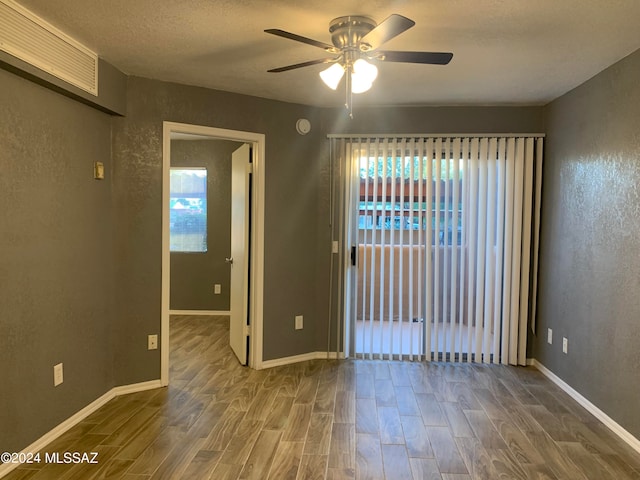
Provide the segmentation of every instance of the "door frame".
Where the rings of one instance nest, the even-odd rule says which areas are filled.
[[[170,306],[170,271],[169,214],[171,151],[171,134],[197,135],[209,137],[219,140],[227,140],[246,143],[252,145],[253,179],[251,189],[250,252],[249,257],[251,268],[249,283],[250,296],[249,320],[251,327],[250,343],[248,365],[253,369],[262,369],[264,265],[264,224],[265,160],[265,134],[224,129],[206,126],[164,121],[163,126],[162,232],[162,276],[161,299],[161,337],[160,341],[161,371],[161,383],[164,387],[169,384],[169,328]]]

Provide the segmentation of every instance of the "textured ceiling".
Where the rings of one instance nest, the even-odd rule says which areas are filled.
[[[128,74],[274,99],[319,106],[336,106],[344,103],[344,90],[331,91],[322,84],[317,74],[323,67],[319,65],[282,73],[267,73],[267,69],[325,57],[321,49],[263,33],[266,28],[278,28],[331,44],[327,26],[333,18],[345,15],[366,15],[379,22],[394,12],[415,20],[416,26],[385,44],[384,50],[450,51],[455,55],[448,66],[384,63],[379,65],[379,77],[370,91],[355,98],[358,104],[395,105],[527,105],[545,104],[583,82],[640,47],[640,0],[398,0],[394,1],[312,0],[182,0],[17,0],[24,6],[98,53],[103,58]]]

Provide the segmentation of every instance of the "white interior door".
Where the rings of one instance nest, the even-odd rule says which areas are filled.
[[[242,366],[247,364],[248,289],[249,265],[248,259],[249,241],[249,199],[250,187],[249,183],[251,150],[249,144],[244,144],[232,154],[231,225],[231,255],[227,260],[231,268],[230,291],[230,345]]]

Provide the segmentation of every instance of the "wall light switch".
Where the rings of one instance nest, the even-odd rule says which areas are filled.
[[[104,179],[104,164],[101,162],[95,162],[94,165],[94,178],[96,179],[100,179],[100,180]]]
[[[552,329],[550,328],[548,328],[548,334],[547,338],[548,344],[552,344]]]
[[[221,294],[221,284],[215,284],[214,287],[214,294]]]
[[[295,316],[295,328],[296,330],[300,330],[303,329],[303,317],[302,315],[299,315]]]
[[[332,253],[334,253],[334,254],[339,252],[339,242],[337,241],[332,241]]]
[[[563,337],[563,345],[562,347],[563,353],[567,354],[568,352],[568,339],[565,337]]]
[[[54,366],[54,386],[57,386],[63,383],[63,363],[60,363]]]

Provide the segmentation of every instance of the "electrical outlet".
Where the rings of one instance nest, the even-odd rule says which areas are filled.
[[[550,328],[548,328],[548,334],[547,338],[548,344],[552,344],[552,329]]]
[[[221,284],[215,284],[214,287],[214,294],[221,294]]]
[[[148,335],[148,350],[154,350],[158,348],[158,335]]]
[[[565,337],[563,337],[563,345],[562,347],[563,353],[567,354],[568,352],[568,339]]]
[[[63,363],[59,363],[53,367],[54,369],[54,386],[57,386],[63,383]]]
[[[299,315],[295,316],[295,328],[296,330],[300,330],[303,329],[303,317],[302,315]]]

